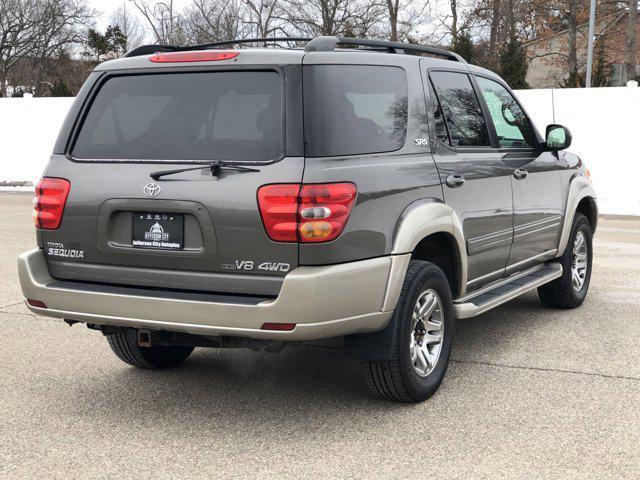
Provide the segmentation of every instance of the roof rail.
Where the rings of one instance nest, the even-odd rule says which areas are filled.
[[[379,40],[362,39],[346,37],[326,36],[315,37],[317,38],[297,37],[251,38],[229,40],[185,46],[153,44],[140,46],[131,50],[123,55],[123,57],[132,57],[162,52],[187,51],[209,49],[235,45],[261,43],[301,42],[307,42],[305,52],[332,52],[339,45],[350,45],[360,47],[364,47],[368,50],[380,50],[389,53],[401,54],[406,52],[425,53],[451,60],[466,63],[465,59],[456,53],[440,48],[420,45]]]
[[[238,45],[248,43],[263,43],[265,44],[270,43],[293,42],[307,42],[311,41],[311,38],[303,37],[275,37],[271,38],[252,38],[228,40],[209,43],[205,43],[187,47],[180,47],[186,50],[196,50],[200,49],[221,47],[223,46]]]
[[[122,57],[132,57],[144,55],[148,55],[153,54],[159,52],[166,52],[177,51],[181,49],[181,47],[173,45],[151,44],[146,45],[142,45],[126,52]]]
[[[250,43],[270,43],[293,42],[309,42],[312,38],[302,37],[275,37],[273,38],[253,38],[229,40],[199,44],[188,46],[166,45],[157,44],[143,45],[126,52],[122,57],[132,57],[151,54],[159,52],[189,51],[198,50]]]
[[[326,36],[322,36],[312,39],[306,46],[305,51],[310,52],[330,52],[335,50],[336,46],[341,45],[350,45],[362,47],[369,47],[369,49],[382,49],[389,53],[404,53],[407,51],[419,53],[426,53],[462,63],[467,63],[465,59],[456,53],[440,48],[420,45],[379,40],[362,39],[346,37]]]

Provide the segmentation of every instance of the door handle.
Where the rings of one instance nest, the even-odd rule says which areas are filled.
[[[528,174],[528,171],[524,169],[516,169],[514,172],[514,176],[517,180],[521,180],[526,178]]]
[[[465,179],[464,176],[460,175],[449,175],[446,179],[446,183],[448,187],[452,188],[456,188],[460,187],[465,183]]]

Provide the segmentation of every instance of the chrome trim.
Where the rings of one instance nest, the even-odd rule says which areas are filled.
[[[467,241],[468,254],[473,255],[494,248],[499,245],[506,245],[512,243],[513,232],[513,228],[507,229],[491,233],[480,237],[476,237]]]
[[[510,274],[518,270],[522,266],[532,262],[543,262],[555,258],[557,252],[556,248],[552,250],[549,250],[542,253],[515,263],[507,265],[505,272],[508,274]]]
[[[490,278],[498,274],[504,274],[505,268],[502,268],[497,270],[481,276],[469,281],[466,286],[469,287],[488,278]]]
[[[551,228],[558,228],[561,222],[557,221],[549,225],[548,225],[521,233],[514,233],[513,238],[514,243],[520,240],[524,237],[529,237],[527,236],[535,235]]]

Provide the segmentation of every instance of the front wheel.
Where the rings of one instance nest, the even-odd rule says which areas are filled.
[[[563,275],[552,282],[538,288],[538,295],[543,304],[550,307],[563,308],[576,308],[582,304],[587,294],[589,288],[592,266],[592,233],[591,226],[587,218],[582,213],[576,213],[573,222],[570,239],[563,255],[558,259],[563,268]]]
[[[452,297],[448,281],[442,270],[433,264],[422,261],[412,261],[408,269],[398,303],[391,321],[396,323],[396,334],[392,357],[389,361],[370,361],[365,363],[364,370],[368,385],[373,393],[388,400],[403,402],[422,402],[434,394],[443,380],[448,365],[452,342],[454,321]]]
[[[160,369],[173,367],[182,363],[193,352],[193,347],[177,346],[166,346],[156,345],[149,347],[143,347],[138,344],[138,339],[137,330],[128,328],[119,328],[113,333],[106,336],[110,347],[117,357],[124,362],[135,367],[145,369]]]

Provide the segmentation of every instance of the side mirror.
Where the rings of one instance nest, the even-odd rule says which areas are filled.
[[[569,148],[572,142],[572,136],[569,130],[565,126],[553,124],[547,126],[546,130],[545,147],[545,151],[560,151]]]

